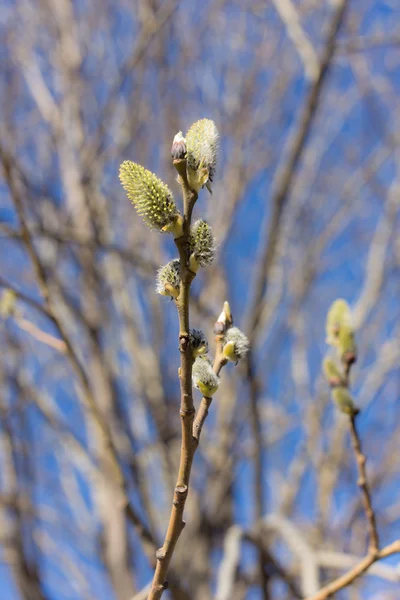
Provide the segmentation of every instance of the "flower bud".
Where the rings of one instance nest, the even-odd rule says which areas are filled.
[[[179,222],[182,223],[182,219],[176,206],[172,193],[169,189],[157,176],[140,165],[129,161],[125,161],[121,164],[119,177],[128,197],[135,207],[138,213],[149,227],[163,231],[170,231],[174,233],[175,237],[178,237],[176,230],[179,229]]]
[[[220,381],[213,369],[211,361],[207,355],[203,355],[197,357],[193,365],[192,372],[193,385],[201,392],[203,396],[210,398],[215,394],[218,389]]]
[[[156,290],[159,294],[176,298],[179,296],[181,279],[180,272],[180,263],[179,259],[173,259],[158,270],[157,275]]]
[[[338,335],[337,342],[338,353],[344,365],[350,365],[356,362],[357,356],[357,348],[355,343],[354,334],[353,330],[350,327],[342,326]]]
[[[336,347],[340,358],[345,365],[349,366],[355,362],[357,357],[357,350],[354,338],[354,330],[352,322],[352,317],[350,308],[346,301],[342,299],[337,299],[331,306],[328,312],[326,324],[327,343]]]
[[[335,361],[331,357],[326,357],[323,362],[323,371],[326,378],[330,386],[333,387],[341,386],[345,385],[344,377]]]
[[[334,388],[332,392],[332,396],[338,408],[341,412],[349,415],[354,416],[360,411],[355,405],[352,397],[350,393],[347,388],[342,386],[339,386]]]
[[[230,327],[227,331],[224,338],[223,355],[229,360],[236,363],[242,358],[246,355],[249,349],[249,341],[247,337],[239,328],[235,327]]]
[[[171,150],[172,159],[176,160],[180,159],[184,159],[186,155],[186,140],[183,136],[180,130],[175,136],[173,142]]]
[[[211,186],[216,166],[218,143],[218,131],[213,121],[209,119],[203,119],[194,123],[190,128],[186,136],[187,162],[187,174],[190,187],[197,192],[206,185],[211,193]]]
[[[190,234],[190,246],[191,254],[189,264],[189,269],[196,273],[199,267],[205,267],[211,264],[215,255],[216,246],[211,227],[203,220],[197,220],[192,226]]]
[[[342,299],[337,299],[332,304],[328,312],[326,322],[326,332],[327,336],[326,343],[337,347],[339,334],[342,327],[351,328],[352,326],[351,311],[347,302]]]
[[[223,307],[223,309],[218,318],[214,326],[214,334],[219,335],[224,334],[227,329],[233,325],[233,319],[229,303],[225,300]]]
[[[189,332],[189,340],[192,351],[193,358],[195,358],[208,352],[208,342],[202,330],[196,329],[191,329]]]

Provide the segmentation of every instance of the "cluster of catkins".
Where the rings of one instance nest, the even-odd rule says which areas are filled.
[[[221,337],[222,345],[222,352],[224,361],[231,361],[237,364],[241,358],[245,356],[249,349],[249,340],[239,328],[233,326],[229,304],[225,301],[223,310],[217,321],[215,331]],[[204,397],[210,397],[217,391],[219,384],[219,378],[214,371],[211,359],[205,352],[198,354],[194,361],[192,373],[193,382],[196,388],[200,390]]]
[[[183,235],[183,217],[177,207],[172,191],[157,176],[140,165],[130,161],[124,161],[120,168],[120,179],[128,197],[145,223],[151,228],[159,231],[172,233],[175,239]],[[171,151],[174,162],[186,161],[186,174],[189,187],[197,193],[205,186],[211,192],[211,185],[215,173],[218,144],[218,131],[213,121],[209,119],[201,119],[190,127],[185,138],[181,131],[175,136]],[[213,369],[212,362],[208,355],[208,343],[202,331],[193,328],[188,335],[193,358],[193,383],[205,397],[210,397],[218,390],[219,380]],[[189,241],[189,257],[188,268],[194,273],[212,263],[216,250],[216,245],[212,230],[206,221],[199,219],[191,226]],[[173,259],[159,269],[157,273],[156,291],[162,295],[177,299],[181,290],[181,267],[179,259]],[[248,340],[240,330],[229,322],[224,329],[223,350],[225,359],[236,363],[248,352]]]
[[[340,411],[353,416],[358,413],[358,409],[355,405],[353,398],[348,388],[348,375],[351,365],[356,361],[357,355],[357,350],[354,337],[354,328],[352,322],[352,317],[350,308],[347,302],[342,299],[338,299],[331,306],[327,314],[326,327],[326,331],[327,335],[326,342],[336,350],[337,358],[328,355],[324,360],[323,365],[324,374],[332,390],[332,397]]]
[[[175,239],[183,235],[183,218],[177,207],[172,191],[157,176],[140,165],[125,160],[120,167],[120,180],[129,198],[144,221],[148,226],[159,231],[172,233]],[[218,142],[218,132],[213,121],[208,119],[201,119],[190,127],[185,140],[181,131],[175,136],[171,152],[174,160],[186,159],[188,184],[197,194],[201,187],[207,186],[209,190],[215,172]],[[191,226],[190,237],[190,251],[189,268],[195,274],[200,267],[205,267],[211,264],[215,256],[216,244],[211,228],[206,221],[199,219]],[[156,289],[158,293],[175,298],[179,297],[181,276],[179,259],[174,259],[158,270]]]

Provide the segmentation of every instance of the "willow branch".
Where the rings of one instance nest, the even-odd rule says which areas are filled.
[[[400,540],[397,540],[374,554],[369,554],[354,567],[342,576],[338,578],[324,587],[315,594],[307,598],[306,600],[326,600],[331,596],[349,585],[369,569],[369,567],[379,560],[400,552]]]
[[[379,538],[377,530],[376,519],[372,504],[371,495],[366,473],[366,456],[362,451],[360,438],[357,431],[356,424],[357,412],[349,416],[349,421],[351,437],[358,470],[358,479],[357,483],[361,490],[364,507],[368,525],[369,535],[369,544],[368,551],[369,555],[373,556],[379,551]],[[347,388],[349,387],[350,377],[350,373],[352,362],[347,362],[344,367],[344,381]]]
[[[182,442],[178,477],[174,492],[173,503],[166,535],[163,545],[156,553],[157,563],[148,600],[158,600],[168,585],[166,579],[170,563],[176,544],[185,525],[183,514],[188,493],[191,470],[195,448],[193,442],[192,431],[195,412],[192,393],[192,353],[189,341],[189,299],[191,283],[195,274],[188,269],[189,255],[189,242],[191,217],[194,204],[198,195],[189,188],[185,172],[187,167],[184,160],[177,169],[180,174],[180,181],[182,188],[184,207],[183,235],[175,240],[176,245],[179,253],[181,269],[181,283],[180,292],[176,302],[179,320],[179,338],[180,366],[179,373],[181,392],[180,414],[181,420]]]
[[[355,419],[354,415],[350,417],[350,428],[353,448],[357,462],[359,476],[357,483],[361,490],[363,499],[364,506],[368,524],[369,534],[369,554],[373,556],[378,552],[379,546],[379,539],[377,530],[375,514],[372,506],[371,495],[366,475],[366,456],[362,453],[361,444],[356,427]]]

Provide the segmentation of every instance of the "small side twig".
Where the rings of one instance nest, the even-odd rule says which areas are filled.
[[[362,493],[364,506],[368,524],[369,532],[369,546],[368,550],[369,554],[373,556],[377,554],[379,549],[379,540],[376,523],[375,513],[372,506],[371,495],[366,474],[366,456],[362,453],[361,444],[356,427],[355,419],[357,415],[349,416],[352,443],[357,463],[359,475],[357,483],[360,488]]]
[[[369,554],[355,566],[342,576],[325,586],[315,594],[307,598],[306,600],[326,600],[331,596],[349,585],[369,569],[369,567],[379,560],[400,552],[400,540],[396,540],[396,541],[374,554]]]
[[[362,451],[361,443],[356,426],[356,418],[359,413],[358,410],[349,416],[349,425],[353,448],[357,464],[358,472],[358,478],[357,483],[361,490],[369,532],[369,539],[368,554],[375,555],[379,549],[379,538],[377,529],[375,513],[372,504],[371,495],[366,473],[366,463],[367,459],[365,455]],[[351,360],[344,363],[344,382],[346,387],[349,388],[350,380],[350,373],[353,361]]]

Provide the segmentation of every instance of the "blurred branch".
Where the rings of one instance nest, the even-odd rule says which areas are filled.
[[[335,50],[337,36],[344,19],[347,6],[347,0],[339,0],[336,4],[334,15],[330,24],[323,54],[321,58],[318,75],[311,85],[294,130],[289,136],[283,152],[284,158],[277,168],[272,185],[271,200],[271,214],[265,226],[265,230],[261,236],[266,242],[260,254],[258,271],[254,286],[255,290],[249,313],[249,332],[253,347],[260,332],[258,330],[263,310],[263,302],[271,272],[275,264],[276,254],[281,233],[281,224],[283,215],[296,174],[297,168],[316,116],[323,86],[326,80]],[[265,505],[263,477],[264,470],[263,463],[263,442],[261,428],[261,420],[258,407],[259,385],[257,378],[255,360],[251,349],[246,359],[247,377],[250,388],[251,424],[255,448],[254,460],[255,464],[255,501],[256,507],[255,516],[257,520],[261,519],[265,511]],[[268,600],[267,583],[264,566],[260,557],[260,570],[263,580],[263,588],[264,600]]]
[[[329,584],[323,587],[320,591],[313,595],[306,598],[306,600],[326,600],[334,594],[348,586],[364,573],[377,561],[392,555],[400,553],[400,540],[398,540],[380,550],[374,555],[369,554],[345,574]]]
[[[313,46],[301,25],[300,18],[295,6],[291,0],[273,0],[274,5],[286,27],[288,36],[292,41],[303,63],[306,77],[312,81],[316,80],[318,76],[320,67],[318,58]]]
[[[311,85],[294,130],[289,136],[283,154],[283,159],[276,172],[273,180],[271,196],[272,214],[266,225],[266,230],[261,238],[267,241],[261,253],[259,262],[260,268],[255,284],[255,291],[251,309],[249,315],[251,334],[255,336],[262,309],[262,302],[270,273],[274,263],[275,254],[279,238],[281,220],[296,174],[296,170],[307,141],[318,110],[322,89],[327,77],[336,48],[336,39],[344,19],[349,0],[339,0],[335,3],[336,7],[334,15],[330,24],[324,51],[321,58],[318,78]]]
[[[384,213],[377,225],[369,249],[366,265],[365,278],[363,287],[357,302],[353,310],[354,326],[358,330],[365,322],[376,303],[383,285],[387,253],[396,223],[396,217],[400,207],[400,185],[399,181],[395,180],[390,187]]]
[[[316,553],[316,559],[320,567],[332,569],[346,569],[357,565],[364,559],[362,558],[343,553],[327,550],[321,550]],[[391,582],[400,582],[400,564],[396,567],[392,567],[383,565],[378,562],[371,565],[368,571],[368,575],[376,576]]]
[[[239,564],[243,531],[239,526],[231,526],[228,530],[224,538],[223,555],[218,572],[215,597],[215,600],[231,600],[233,589],[234,589],[237,569]]]
[[[376,48],[384,48],[390,46],[400,46],[400,35],[390,35],[378,33],[374,35],[367,35],[341,40],[338,45],[338,53],[349,53],[367,51]]]
[[[371,495],[367,479],[365,466],[366,462],[366,458],[361,449],[361,445],[355,422],[355,416],[349,417],[351,434],[353,447],[357,462],[359,474],[358,483],[362,493],[369,531],[370,538],[369,545],[369,553],[373,556],[378,552],[379,544],[375,514],[373,508],[372,508]]]
[[[45,332],[38,327],[33,323],[23,317],[16,317],[16,323],[20,328],[28,333],[33,337],[42,343],[51,347],[64,355],[66,352],[66,345],[64,341],[57,338]]]
[[[106,464],[105,468],[120,488],[122,497],[120,500],[128,518],[135,527],[139,536],[144,543],[145,548],[151,551],[154,545],[153,537],[128,499],[124,475],[119,463],[118,455],[107,423],[97,406],[93,396],[88,377],[83,366],[78,357],[63,322],[58,315],[51,291],[46,270],[35,247],[27,222],[22,199],[18,185],[13,176],[13,163],[12,158],[1,145],[0,147],[0,156],[5,176],[20,223],[24,243],[34,269],[38,285],[44,300],[45,310],[47,315],[56,327],[65,346],[65,353],[75,371],[83,390],[84,401],[99,430],[101,444],[104,445],[105,454],[103,458]]]

